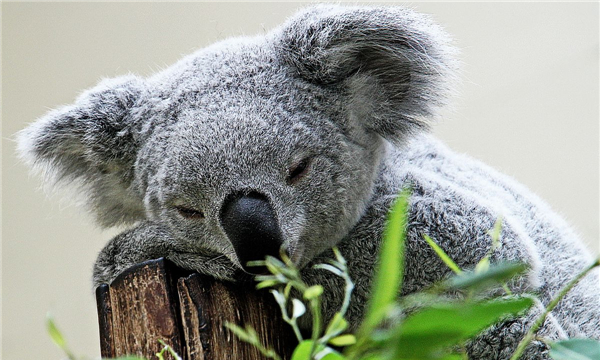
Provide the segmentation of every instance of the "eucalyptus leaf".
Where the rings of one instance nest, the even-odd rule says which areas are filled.
[[[360,360],[382,360],[386,359],[387,360],[382,354],[376,353],[370,353],[372,354],[367,354],[365,355],[360,357]]]
[[[319,352],[315,358],[317,359],[315,360],[346,360],[347,358],[338,352],[328,347],[325,348],[325,349]]]
[[[488,271],[490,267],[490,263],[489,256],[485,256],[478,262],[474,270],[476,274],[477,273],[481,273],[486,272]]]
[[[251,260],[253,261],[248,261],[246,264],[246,266],[251,267],[259,267],[266,266],[266,261],[264,260]]]
[[[448,354],[443,356],[438,360],[463,360],[467,358],[462,356],[463,355],[455,354]]]
[[[435,252],[437,255],[451,270],[457,274],[459,274],[463,271],[460,268],[440,246],[432,239],[427,235],[423,235],[424,238],[429,245]]]
[[[306,300],[310,300],[318,297],[322,294],[324,290],[322,286],[320,285],[313,285],[308,288],[304,291],[303,296]]]
[[[252,344],[259,344],[259,338],[258,334],[254,328],[249,325],[246,325],[245,329],[247,334],[250,336],[250,340]]]
[[[348,323],[341,313],[337,312],[335,314],[329,323],[325,332],[326,335],[331,336],[335,336],[347,329],[348,325]]]
[[[57,327],[52,317],[48,314],[47,313],[46,324],[47,331],[50,336],[52,340],[61,350],[65,350],[66,348],[66,341],[65,341],[63,336],[59,329]]]
[[[295,349],[290,360],[310,360],[310,352],[312,348],[313,342],[312,340],[303,340],[305,341],[300,342]],[[321,348],[322,350],[322,345]]]
[[[267,256],[265,260],[265,264],[263,265],[269,265],[273,266],[277,268],[285,268],[287,267],[285,263],[275,257],[271,256]]]
[[[390,305],[395,303],[401,288],[403,272],[404,272],[404,246],[408,212],[410,192],[409,190],[403,190],[398,197],[395,202],[388,218],[383,240],[382,245],[379,251],[379,260],[373,285],[371,298],[369,302],[365,318],[361,327],[360,333],[367,334],[371,332],[382,320]]]
[[[501,263],[489,267],[488,271],[478,272],[463,272],[459,275],[452,277],[448,284],[450,288],[457,289],[476,289],[494,285],[505,282],[517,275],[523,273],[528,269],[527,265],[520,263]]]
[[[247,333],[247,331],[239,326],[232,323],[227,322],[226,324],[225,322],[225,327],[229,329],[232,332],[241,340],[248,343],[253,343],[252,341],[252,337],[251,335]]]
[[[551,347],[549,355],[556,360],[596,360],[600,359],[600,341],[589,339],[570,339],[568,340],[550,343]]]
[[[494,225],[493,229],[488,232],[490,235],[492,239],[492,246],[491,250],[493,251],[499,247],[500,245],[499,239],[500,239],[501,232],[503,220],[502,217],[498,217]]]
[[[403,321],[396,334],[390,340],[390,345],[395,347],[394,358],[427,358],[445,348],[449,346],[457,345],[497,322],[504,319],[510,315],[516,315],[530,308],[533,303],[533,299],[526,297],[517,297],[513,296],[491,300],[474,302],[460,302],[434,305],[423,309],[409,316]]]
[[[52,340],[67,356],[68,360],[75,360],[76,358],[72,352],[69,349],[66,344],[66,342],[62,334],[56,325],[50,313],[47,313],[46,321],[46,325],[47,331],[50,336]]]
[[[354,335],[350,334],[344,334],[331,339],[330,339],[329,343],[335,346],[341,347],[346,346],[352,345],[356,343],[356,338]]]
[[[338,247],[333,247],[332,249],[338,263],[343,266],[346,266],[347,263],[345,259],[340,252]]]
[[[272,262],[268,261],[267,261],[265,265],[266,265],[267,269],[273,274],[280,274],[281,272],[280,270],[281,268],[273,264]]]
[[[276,285],[280,284],[280,282],[276,280],[266,280],[259,282],[256,286],[256,288],[257,290],[265,288],[272,287]]]
[[[156,354],[159,360],[164,360],[164,355],[162,355],[166,352],[170,354],[176,360],[183,360],[175,351],[172,347],[168,345],[162,340],[158,340],[158,341],[163,347],[160,352]]]

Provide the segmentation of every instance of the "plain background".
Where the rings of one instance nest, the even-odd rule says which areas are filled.
[[[3,359],[58,359],[64,357],[52,344],[44,329],[45,312],[51,311],[75,353],[94,357],[99,355],[99,347],[95,303],[90,281],[92,264],[98,251],[119,230],[100,231],[79,208],[56,196],[49,199],[40,188],[40,179],[28,175],[27,170],[14,156],[13,134],[50,109],[71,102],[84,89],[94,85],[99,79],[132,72],[145,76],[166,67],[193,50],[229,36],[262,33],[280,23],[301,5],[296,3],[2,3],[2,184],[3,198],[2,261]],[[447,111],[435,132],[457,151],[467,153],[516,178],[545,199],[575,227],[594,253],[598,252],[599,218],[598,113],[599,3],[413,3],[405,4],[431,15],[452,34],[461,50],[463,84],[452,111]]]

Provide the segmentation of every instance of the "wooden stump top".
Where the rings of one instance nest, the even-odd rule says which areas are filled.
[[[109,285],[100,285],[96,291],[100,332],[101,356],[108,358],[135,354],[153,360],[162,347],[160,340],[171,346],[183,359],[190,360],[243,360],[266,359],[256,348],[240,340],[223,325],[228,322],[244,327],[249,324],[257,331],[263,344],[268,348],[273,348],[284,359],[289,359],[297,341],[290,327],[283,322],[278,306],[268,291],[254,289],[253,284],[239,284],[223,282],[195,273],[184,272],[163,258],[139,264],[125,271]]]

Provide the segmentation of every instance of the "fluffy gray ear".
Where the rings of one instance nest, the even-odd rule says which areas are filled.
[[[29,165],[42,172],[50,185],[74,185],[78,191],[84,195],[84,200],[90,207],[101,226],[110,226],[132,222],[144,218],[143,203],[139,194],[132,188],[133,168],[138,147],[132,131],[132,110],[143,89],[143,80],[134,76],[127,76],[119,78],[104,80],[95,87],[83,93],[74,104],[62,107],[50,112],[17,134],[17,149],[20,155]]]
[[[322,5],[306,9],[292,18],[280,29],[280,55],[306,80],[326,86],[340,86],[348,96],[346,103],[350,114],[363,122],[366,127],[393,141],[399,140],[406,134],[427,127],[429,121],[436,113],[437,108],[444,104],[450,90],[456,66],[455,55],[456,51],[450,44],[450,39],[443,30],[426,16],[407,9],[395,7],[347,7],[332,5]]]

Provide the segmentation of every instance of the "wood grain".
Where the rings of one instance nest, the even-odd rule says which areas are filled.
[[[282,321],[279,309],[271,295],[267,290],[256,291],[251,284],[237,284],[218,281],[209,277],[182,271],[163,258],[139,264],[127,270],[109,285],[98,286],[96,293],[100,331],[101,357],[112,357],[130,355],[144,356],[148,359],[156,359],[155,355],[162,347],[157,340],[162,340],[171,346],[186,360],[259,360],[266,359],[256,348],[239,340],[224,325],[229,322],[242,326],[249,325],[256,330],[263,344],[268,348],[273,348],[284,359],[289,359],[296,342],[292,330]]]
[[[172,265],[160,259],[145,262],[137,265],[124,272],[111,283],[106,294],[101,294],[102,303],[98,305],[100,323],[101,353],[102,357],[111,357],[129,355],[145,356],[149,359],[162,349],[159,339],[163,341],[179,353],[184,351],[179,314],[179,304],[169,269]]]

